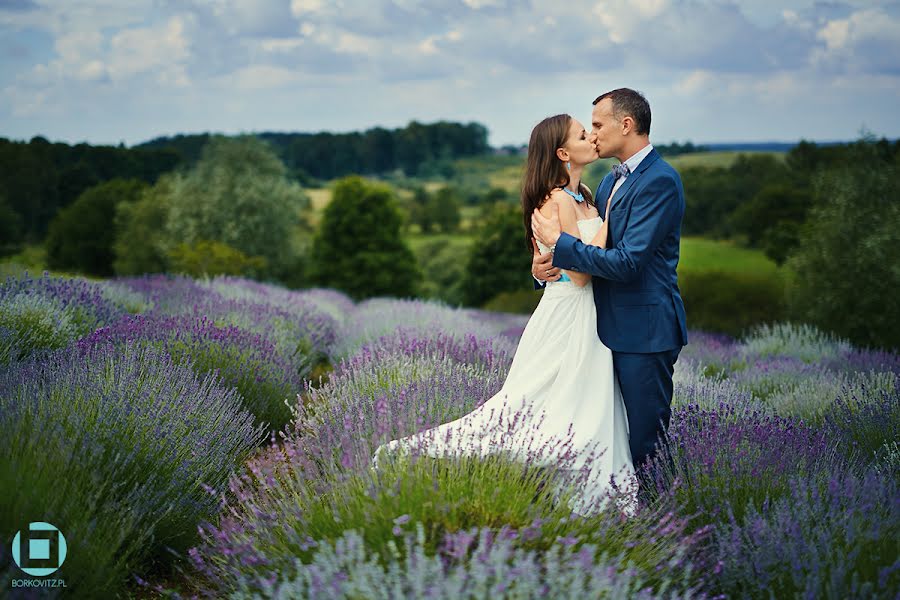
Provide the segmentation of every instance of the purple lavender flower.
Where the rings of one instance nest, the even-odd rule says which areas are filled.
[[[897,551],[897,541],[900,537],[900,486],[895,478],[881,478],[873,473],[862,477],[837,470],[834,475],[822,482],[796,477],[789,480],[789,493],[764,509],[751,504],[742,519],[731,514],[715,534],[715,552],[723,564],[717,582],[724,593],[739,595],[818,598],[894,598],[900,586],[900,562]]]
[[[70,348],[0,370],[0,486],[4,490],[0,520],[0,531],[5,536],[38,514],[60,524],[73,545],[65,577],[73,589],[89,594],[116,591],[144,559],[168,546],[184,551],[196,538],[196,526],[216,513],[220,501],[202,488],[223,489],[228,478],[260,440],[264,431],[253,427],[252,416],[240,410],[239,396],[211,377],[197,379],[189,365],[176,365],[165,353],[128,344],[118,347],[102,346]]]
[[[300,370],[293,357],[279,351],[274,344],[261,335],[232,326],[220,327],[204,316],[186,315],[182,316],[136,315],[123,318],[113,326],[102,328],[78,343],[81,348],[104,347],[119,348],[130,343],[154,347],[166,352],[179,364],[188,364],[201,376],[214,373],[225,383],[238,391],[247,410],[257,417],[258,422],[265,422],[277,430],[290,420],[290,411],[285,402],[304,388]]]
[[[124,309],[105,298],[103,286],[85,280],[54,277],[45,274],[40,279],[32,279],[26,275],[18,278],[9,277],[0,287],[0,329],[6,331],[0,351],[0,360],[6,361],[20,359],[37,350],[60,348],[100,327],[114,322],[126,313]]]

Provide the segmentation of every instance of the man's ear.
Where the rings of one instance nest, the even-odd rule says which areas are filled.
[[[629,116],[625,116],[622,120],[622,134],[626,135],[634,129],[634,122],[633,118]]]

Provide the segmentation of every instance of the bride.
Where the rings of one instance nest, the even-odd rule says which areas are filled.
[[[629,447],[626,412],[613,369],[612,353],[598,338],[591,275],[563,270],[560,280],[546,283],[544,294],[525,328],[502,389],[478,408],[459,419],[377,447],[372,461],[376,469],[385,456],[402,450],[438,458],[464,454],[482,456],[501,452],[534,464],[552,466],[576,483],[570,509],[581,515],[595,514],[604,507],[612,487],[626,490],[624,511],[634,511],[636,486]],[[545,118],[533,129],[530,139],[522,195],[526,239],[530,250],[551,251],[533,237],[530,218],[535,207],[548,217],[556,204],[563,230],[590,244],[603,247],[607,239],[606,218],[601,218],[589,189],[580,182],[583,168],[600,157],[581,123],[567,114]]]

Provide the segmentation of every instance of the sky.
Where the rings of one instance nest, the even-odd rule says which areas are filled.
[[[402,127],[410,121],[476,121],[488,127],[492,146],[526,143],[532,127],[544,117],[566,111],[589,127],[591,103],[598,94],[622,86],[643,91],[652,108],[651,142],[692,141],[698,143],[856,139],[863,133],[900,138],[900,2],[851,0],[821,2],[806,0],[430,0],[0,0],[0,136],[24,141],[38,134],[54,141],[133,145],[162,135],[208,132],[232,134],[268,131],[361,131],[375,126]]]

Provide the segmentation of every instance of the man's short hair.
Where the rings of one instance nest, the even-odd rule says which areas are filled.
[[[595,105],[604,99],[611,98],[614,116],[619,120],[629,115],[634,120],[636,133],[643,135],[649,135],[651,123],[651,112],[649,104],[646,99],[640,92],[627,88],[618,88],[598,96],[592,104]]]

